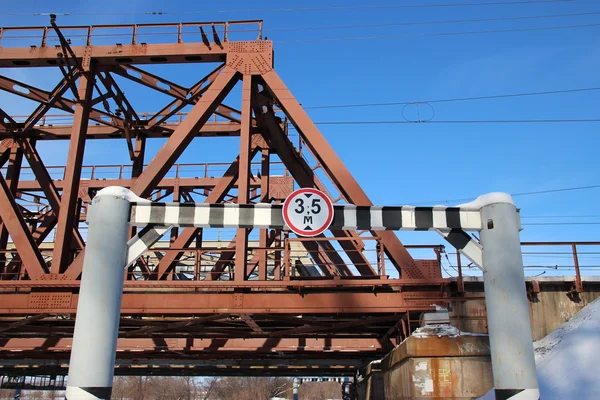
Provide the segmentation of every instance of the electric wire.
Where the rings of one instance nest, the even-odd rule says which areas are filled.
[[[484,124],[491,123],[595,123],[600,122],[600,119],[535,119],[531,120],[521,119],[516,119],[514,120],[428,120],[417,120],[413,121],[409,120],[372,121],[322,121],[314,122],[315,125],[386,125],[409,124],[476,124],[480,123]]]
[[[344,41],[361,41],[385,39],[392,39],[410,37],[426,37],[449,36],[456,36],[473,35],[499,33],[506,33],[523,32],[556,30],[577,29],[595,27],[599,27],[600,24],[596,23],[597,24],[587,24],[560,26],[544,27],[518,28],[475,31],[462,31],[454,32],[432,33],[418,33],[395,35],[384,35],[372,36],[350,37],[327,38],[309,39],[304,39],[285,41],[277,41],[278,45],[285,44],[310,43]]]
[[[417,104],[457,102],[507,98],[537,96],[561,94],[594,91],[600,90],[600,87],[590,87],[588,88],[581,88],[567,89],[547,91],[529,92],[506,94],[480,96],[468,97],[462,97],[442,99],[425,100],[421,101],[372,103],[343,104],[339,105],[331,105],[309,106],[304,107],[304,109],[319,109],[342,108],[375,107]]]
[[[543,190],[526,192],[513,193],[509,194],[513,197],[545,194],[552,193],[564,192],[573,191],[595,189],[600,188],[600,185],[588,185],[586,186],[582,186],[563,188]],[[408,202],[404,204],[417,205],[421,205],[435,203],[439,204],[446,203],[453,203],[460,202],[471,201],[476,197],[470,197],[466,198],[453,199],[441,200],[430,201],[412,202]]]
[[[175,11],[143,11],[121,12],[76,12],[72,13],[50,12],[28,13],[0,13],[0,15],[13,16],[48,16],[52,14],[59,16],[84,16],[88,15],[101,16],[148,15],[156,16],[161,15],[187,15],[217,13],[244,13],[287,12],[310,11],[336,11],[355,10],[378,9],[409,9],[432,8],[472,7],[481,6],[520,5],[558,3],[569,3],[575,0],[522,0],[520,1],[471,2],[465,3],[435,4],[393,5],[364,5],[348,6],[326,7],[299,7],[277,8],[249,9],[227,9],[205,10]]]
[[[489,22],[508,21],[538,19],[542,19],[585,16],[600,15],[600,12],[588,12],[584,13],[556,14],[543,15],[521,16],[508,17],[486,18],[449,20],[433,21],[413,21],[393,23],[362,24],[350,25],[335,25],[325,26],[303,27],[271,28],[266,29],[267,33],[275,32],[298,31],[308,31],[329,30],[346,29],[369,28],[404,26],[423,25],[435,25],[442,24],[465,23]],[[237,30],[228,30],[228,32],[238,32],[257,31],[255,30]]]

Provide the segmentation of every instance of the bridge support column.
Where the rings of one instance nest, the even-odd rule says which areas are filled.
[[[128,223],[130,212],[130,190],[112,187],[101,190],[94,198],[88,215],[89,229],[83,265],[82,274],[66,394],[67,400],[109,400],[111,397],[124,278],[128,233]]]
[[[490,194],[479,198],[481,208],[482,228],[480,236],[483,254],[484,284],[495,393],[497,400],[509,399],[517,395],[519,400],[539,399],[539,391],[532,340],[532,334],[526,292],[521,249],[519,236],[520,224],[519,214],[509,194]]]

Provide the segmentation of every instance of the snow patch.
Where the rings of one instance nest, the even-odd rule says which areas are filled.
[[[590,400],[595,399],[600,399],[600,381],[598,377],[598,366],[600,362],[600,355],[598,351],[600,347],[600,298],[585,307],[574,317],[546,337],[534,343],[535,352],[541,398],[545,400],[572,399]]]
[[[471,202],[458,205],[457,207],[469,209],[474,209],[479,210],[485,206],[492,204],[499,203],[506,203],[510,204],[515,205],[510,195],[506,193],[502,192],[492,192],[478,197]]]
[[[97,192],[95,198],[101,196],[113,196],[122,198],[130,202],[141,203],[148,203],[151,201],[146,199],[139,197],[134,193],[130,190],[126,188],[117,186],[110,186],[105,188],[104,188]]]

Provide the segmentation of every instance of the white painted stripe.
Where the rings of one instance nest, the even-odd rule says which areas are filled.
[[[223,217],[223,226],[226,228],[234,228],[239,226],[239,206],[235,205],[226,204],[223,209],[224,210]]]
[[[139,204],[135,204],[135,221],[131,221],[131,225],[136,226],[142,226],[151,223],[150,218],[151,209],[152,203],[141,203],[143,204],[137,203]]]
[[[401,210],[402,216],[402,229],[407,230],[412,230],[416,229],[415,211],[415,207],[409,206],[403,206]]]
[[[179,205],[170,205],[172,204],[165,206],[165,219],[162,223],[165,225],[179,226],[179,212],[180,208]]]
[[[344,225],[343,229],[349,229],[351,230],[356,229],[357,221],[356,206],[351,205],[348,205],[344,206]]]
[[[371,207],[371,211],[370,215],[371,219],[371,227],[375,230],[385,230],[385,227],[383,226],[383,222],[382,207]]]
[[[467,258],[483,271],[486,272],[483,266],[482,257],[482,247],[472,239],[460,252]]]
[[[198,204],[195,208],[194,222],[194,226],[208,226],[209,220],[209,213],[210,209],[208,204]]]
[[[254,225],[258,228],[269,228],[271,224],[271,205],[264,203],[260,203],[255,205],[254,212]]]
[[[67,386],[66,390],[65,397],[68,400],[100,400],[100,398],[95,396],[84,390],[78,387],[72,386]]]
[[[447,224],[446,211],[447,207],[443,206],[435,206],[432,211],[433,217],[433,227],[437,229],[443,230],[447,230],[448,228]]]
[[[139,235],[139,231],[138,234],[128,241],[127,246],[127,255],[125,268],[129,267],[132,264],[145,252],[148,250],[148,246],[144,242]],[[172,227],[155,227],[154,230],[159,234],[158,239],[168,231]]]
[[[459,249],[460,253],[464,255],[468,259],[472,262],[483,271],[485,272],[485,270],[482,266],[482,246],[480,245],[472,239],[471,239],[463,249]],[[448,231],[444,231],[437,229],[436,230],[437,233],[446,238],[450,232]]]
[[[540,394],[539,389],[526,389],[521,392],[509,398],[511,400],[539,400],[540,398]]]
[[[461,226],[463,230],[482,230],[482,225],[481,216],[479,211],[465,210],[460,209],[460,216]]]

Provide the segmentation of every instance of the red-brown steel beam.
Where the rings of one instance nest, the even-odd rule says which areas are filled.
[[[31,279],[37,279],[45,273],[45,263],[41,254],[32,236],[26,223],[18,209],[18,206],[4,177],[0,173],[0,218],[11,237],[21,260],[25,268]]]
[[[287,116],[301,135],[315,157],[327,172],[341,192],[351,203],[361,206],[371,206],[372,202],[326,140],[281,79],[273,69],[261,75],[269,89]],[[423,272],[416,265],[413,259],[393,232],[384,231],[373,235],[380,237],[390,258],[399,272],[404,273],[409,277],[424,277]]]
[[[270,201],[269,189],[270,161],[270,149],[262,149],[261,168],[261,188],[260,186],[261,195],[260,202],[265,203],[269,203]],[[267,229],[260,229],[259,234],[259,246],[258,279],[261,280],[267,280],[267,263],[268,231]]]
[[[6,182],[10,192],[13,197],[17,195],[18,182],[20,177],[23,155],[22,151],[17,147],[13,147],[7,150],[9,163],[6,172]],[[0,217],[0,249],[6,249],[7,247],[9,233]],[[0,255],[0,273],[7,272],[12,269],[10,265],[6,266],[5,263],[6,259],[6,255],[3,251]],[[2,279],[1,274],[0,279]]]
[[[25,130],[33,128],[46,113],[53,107],[54,107],[56,102],[62,98],[62,97],[75,81],[79,75],[79,71],[74,70],[68,77],[63,78],[49,94],[48,99],[46,102],[40,104],[36,109],[27,119],[24,124],[24,128]]]
[[[171,81],[132,65],[121,64],[123,65],[118,65],[106,67],[107,71],[113,72],[127,79],[168,95],[176,97],[180,96],[184,99],[188,93],[188,89]]]
[[[225,67],[221,73],[193,108],[187,116],[171,135],[169,139],[159,151],[137,180],[131,189],[135,193],[139,196],[143,197],[149,194],[152,189],[163,177],[193,138],[192,132],[197,131],[210,117],[216,108],[228,94],[235,84],[238,78],[238,73],[229,67]]]
[[[44,104],[49,103],[51,99],[51,93],[19,81],[2,76],[0,76],[0,89],[19,96]],[[94,108],[89,109],[89,119],[104,125],[112,126],[118,128],[123,125],[123,120],[105,112]],[[73,114],[78,102],[71,100],[62,97],[54,99],[53,107]],[[112,122],[117,120],[117,124]],[[19,87],[23,89],[18,90]]]
[[[154,315],[185,315],[222,313],[275,314],[301,313],[316,314],[346,313],[350,314],[363,313],[377,314],[382,313],[400,313],[409,310],[424,310],[431,309],[431,301],[443,300],[438,292],[434,292],[429,299],[406,297],[403,292],[344,292],[305,292],[301,293],[287,292],[253,292],[245,293],[223,292],[210,293],[202,292],[130,292],[126,290],[123,294],[121,315],[135,314]],[[78,294],[68,294],[68,301],[55,302],[43,306],[32,304],[31,296],[39,296],[41,293],[16,293],[1,295],[0,314],[30,314],[34,312],[76,314]]]
[[[251,154],[251,137],[252,109],[251,105],[252,91],[252,75],[244,75],[242,83],[242,106],[241,111],[242,115],[241,124],[239,167],[238,174],[238,204],[249,204],[249,193]],[[245,228],[238,228],[237,232],[234,280],[241,281],[245,280],[247,266],[248,242],[248,236],[249,230]]]
[[[93,93],[93,88],[95,76],[94,72],[90,71],[90,59],[88,58],[82,63],[86,69],[81,76],[78,89],[80,101],[76,104],[74,112],[73,130],[70,141],[64,178],[64,183],[58,216],[55,244],[51,268],[52,273],[62,273],[71,262],[73,258],[71,243],[76,220],[76,208],[78,204],[78,195],[85,144],[85,139],[90,113],[90,103]]]
[[[233,338],[229,339],[173,338],[163,338],[167,346],[159,349],[166,352],[175,351],[187,351],[214,354],[236,352],[248,352],[254,354],[280,352],[321,352],[326,350],[337,354],[349,352],[377,352],[382,350],[381,344],[377,339],[369,338],[271,338]],[[25,339],[17,338],[11,338],[0,344],[0,356],[6,352],[25,352],[36,351],[61,352],[70,351],[72,347],[72,338],[58,338],[50,343],[46,339],[40,338]],[[135,352],[136,356],[143,356],[145,352],[152,352],[158,349],[153,339],[139,339],[119,338],[117,342],[117,352]],[[126,355],[119,353],[118,358]]]
[[[70,140],[72,128],[70,125],[47,125],[53,122],[48,120],[45,125],[38,125],[33,129],[23,132],[30,138],[34,138],[37,140]],[[193,133],[194,137],[234,137],[239,136],[239,132],[240,126],[239,122],[219,122],[208,122],[198,131]],[[115,125],[101,125],[97,124],[88,126],[87,139],[105,139],[126,138],[121,128]],[[169,136],[178,125],[178,123],[168,123],[154,127],[149,127],[143,126],[137,131],[148,138],[163,138]],[[13,132],[3,132],[0,128],[0,138],[12,138]]]
[[[219,185],[221,178],[164,178],[156,185],[156,189],[172,190],[176,184],[183,189],[194,189],[213,188]],[[120,186],[130,188],[135,183],[135,179],[125,178],[120,179],[100,179],[86,180],[85,187],[92,189],[101,189],[108,186]],[[42,190],[42,186],[39,181],[27,180],[21,180],[18,184],[18,190],[21,192],[36,192]],[[253,178],[250,183],[251,189],[256,189],[260,187],[260,180]],[[61,181],[54,181],[54,185],[58,190],[62,190],[65,182]],[[233,188],[237,187],[237,177],[232,186]]]
[[[238,173],[239,169],[240,157],[238,156],[232,163],[212,191],[205,199],[204,203],[218,203],[222,202],[225,196],[238,179]],[[181,257],[182,251],[176,250],[171,250],[166,253],[164,258],[160,262],[156,269],[157,271],[159,280],[166,279],[165,274],[172,269],[176,261]],[[198,234],[199,228],[188,227],[183,229],[177,239],[171,246],[178,249],[187,247]],[[259,149],[257,145],[253,144],[251,150],[251,156],[253,157]],[[212,273],[208,278],[211,279]]]
[[[261,122],[262,128],[268,141],[270,141],[273,148],[287,167],[294,178],[302,187],[314,187],[327,193],[327,189],[296,150],[284,133],[276,119],[270,101],[261,95],[257,95],[258,102],[255,107],[255,113]],[[341,241],[340,244],[361,275],[375,275],[375,273],[355,242],[347,241]],[[337,237],[346,237],[353,234],[349,232],[337,231],[332,231],[332,234]],[[321,264],[324,273],[328,273],[326,268]],[[344,264],[337,262],[330,262],[331,265],[336,264]],[[262,110],[262,106],[267,106],[267,111]]]
[[[33,142],[27,139],[22,138],[18,138],[17,142],[19,146],[26,158],[30,167],[34,173],[37,182],[44,193],[49,204],[53,210],[54,217],[54,221],[57,222],[56,216],[60,214],[61,197],[58,191]],[[83,239],[77,229],[73,225],[72,232],[72,246],[76,249],[82,249],[84,245]],[[54,225],[47,220],[44,231],[49,233]],[[41,240],[47,235],[40,235],[39,238],[43,237]],[[64,184],[65,181],[60,181]]]

